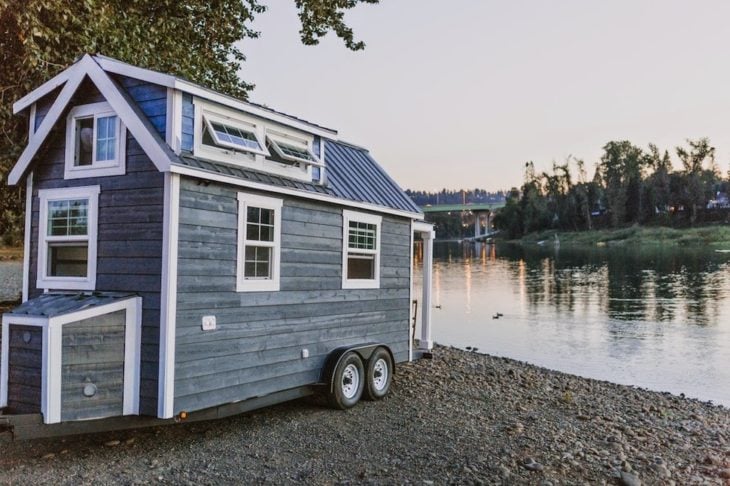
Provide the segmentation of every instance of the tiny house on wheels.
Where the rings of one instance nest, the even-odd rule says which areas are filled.
[[[123,428],[225,416],[322,391],[337,408],[350,408],[362,397],[376,399],[387,394],[396,364],[419,358],[433,347],[430,335],[432,226],[423,222],[421,211],[363,148],[339,140],[336,131],[262,106],[237,100],[176,77],[136,67],[106,57],[87,55],[15,103],[13,112],[28,115],[28,143],[6,182],[27,187],[22,304],[2,316],[0,359],[0,429],[22,438]],[[414,306],[413,239],[423,240],[423,292]]]

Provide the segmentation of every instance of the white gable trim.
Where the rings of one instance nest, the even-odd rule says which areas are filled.
[[[169,169],[170,157],[175,155],[164,142],[146,117],[127,93],[119,88],[117,84],[109,76],[88,54],[81,60],[81,64],[87,74],[97,87],[106,100],[117,114],[151,160],[161,172]]]
[[[22,111],[31,106],[36,102],[48,94],[68,81],[70,77],[72,65],[49,80],[17,101],[13,105],[13,113],[17,114]]]
[[[160,171],[167,171],[170,164],[170,158],[176,156],[161,138],[152,125],[125,91],[119,88],[115,81],[110,78],[89,55],[85,55],[82,59],[67,70],[69,77],[66,84],[36,132],[29,142],[18,161],[8,176],[8,184],[13,185],[18,183],[53,127],[57,122],[86,75],[90,78],[148,156]]]
[[[8,176],[8,183],[15,186],[20,180],[35,155],[48,135],[59,119],[61,115],[84,78],[84,71],[80,69],[79,64],[75,64],[67,70],[69,73],[69,77],[64,87],[46,115],[41,124],[30,139],[28,144]]]

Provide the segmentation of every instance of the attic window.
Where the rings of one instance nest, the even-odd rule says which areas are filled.
[[[125,145],[126,131],[121,121],[107,102],[75,106],[70,112],[67,119],[65,166],[64,177],[68,179],[117,175],[123,175],[125,171]]]
[[[320,167],[323,165],[313,153],[306,142],[292,139],[286,139],[267,135],[267,142],[277,156],[285,161],[306,164]]]
[[[227,120],[206,114],[204,117],[205,126],[204,124],[203,143],[207,145],[212,145],[224,148],[264,155],[269,155],[257,135],[255,126],[232,120]]]

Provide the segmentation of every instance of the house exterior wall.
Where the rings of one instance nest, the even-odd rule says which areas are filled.
[[[175,372],[175,413],[194,410],[318,382],[327,354],[337,347],[377,341],[390,346],[398,362],[407,360],[409,343],[410,251],[410,220],[384,216],[381,230],[380,289],[342,290],[342,207],[282,196],[281,261],[280,291],[267,292],[236,292],[237,213],[237,188],[215,183],[198,184],[195,179],[182,177],[180,194]],[[213,314],[217,320],[217,330],[201,331],[201,318]],[[311,356],[303,360],[301,353],[305,347]]]
[[[43,290],[36,287],[38,267],[39,190],[94,185],[100,185],[99,205],[96,291],[111,291],[136,292],[143,298],[141,385],[140,409],[142,414],[157,415],[157,394],[159,339],[164,178],[127,130],[126,174],[122,176],[95,177],[64,180],[65,140],[65,114],[58,122],[31,169],[33,173],[33,189],[29,262],[29,298],[37,297]],[[138,103],[158,131],[164,136],[165,127],[166,89],[132,80],[120,78],[118,82]],[[87,79],[69,106],[105,101],[97,89]]]
[[[61,396],[61,417],[63,421],[80,420],[123,415],[124,389],[125,327],[126,311],[118,311],[64,325],[62,333],[62,373]],[[84,387],[88,384],[94,385],[96,389],[94,396],[85,396]]]

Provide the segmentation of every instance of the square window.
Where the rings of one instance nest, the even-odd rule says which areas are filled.
[[[65,178],[69,179],[117,175],[123,175],[125,171],[125,137],[126,131],[121,121],[107,102],[76,106],[71,109],[67,118]]]

